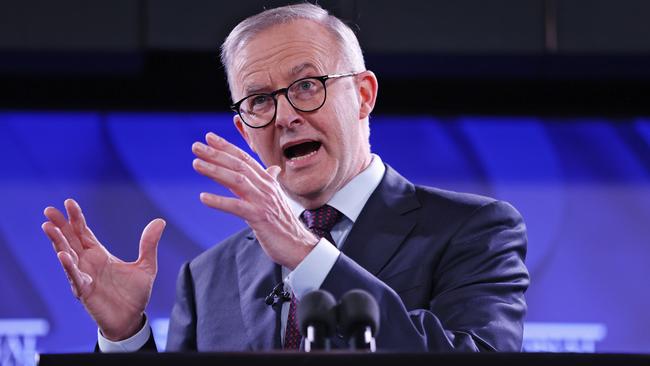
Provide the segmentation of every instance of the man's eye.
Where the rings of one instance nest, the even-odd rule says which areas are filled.
[[[259,96],[255,96],[252,101],[252,105],[260,105],[264,104],[268,102],[269,96],[265,95],[257,95]]]
[[[312,89],[314,86],[314,82],[310,80],[304,80],[299,83],[299,89],[304,91]]]

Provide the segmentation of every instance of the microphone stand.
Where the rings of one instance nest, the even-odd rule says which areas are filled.
[[[315,324],[307,326],[307,332],[306,336],[304,340],[304,346],[305,352],[310,352],[314,350],[320,350],[329,351],[331,348],[331,341],[327,336],[327,332],[325,327],[321,324]]]
[[[376,346],[375,339],[372,334],[372,330],[370,326],[366,326],[360,331],[354,332],[354,334],[350,337],[349,342],[350,348],[354,350],[358,350],[367,351],[372,353],[376,352]]]

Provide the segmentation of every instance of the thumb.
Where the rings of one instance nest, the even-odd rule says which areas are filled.
[[[280,175],[281,169],[280,167],[276,165],[271,165],[273,166],[269,166],[266,170],[275,180],[277,180],[279,173]]]
[[[164,229],[167,223],[162,219],[154,219],[143,230],[140,242],[139,251],[139,256],[137,262],[149,269],[155,274],[157,271],[157,248]]]

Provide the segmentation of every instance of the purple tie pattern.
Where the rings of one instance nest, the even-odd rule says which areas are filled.
[[[326,238],[330,243],[335,244],[333,240],[330,232],[334,225],[338,222],[342,215],[338,210],[328,205],[326,205],[314,210],[305,210],[301,215],[301,219],[310,230],[320,238]],[[292,296],[287,321],[284,340],[284,349],[292,350],[296,350],[300,347],[301,337],[296,318],[296,314],[297,302],[295,296]]]

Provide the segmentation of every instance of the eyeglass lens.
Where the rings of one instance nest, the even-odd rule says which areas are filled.
[[[291,84],[287,89],[286,95],[291,105],[296,109],[305,112],[313,111],[319,108],[323,105],[326,96],[324,84],[321,80],[314,78],[307,78],[298,80]],[[268,124],[275,117],[277,102],[271,94],[256,94],[250,96],[243,101],[240,106],[240,114],[246,123],[252,126],[262,126]]]

